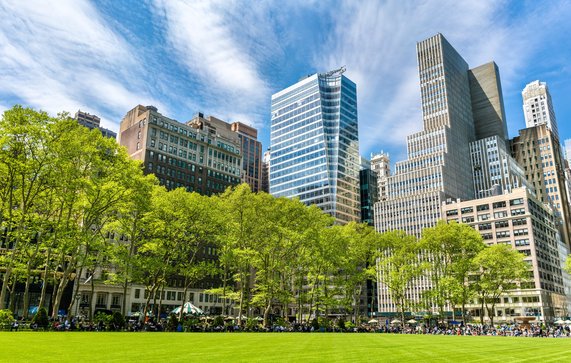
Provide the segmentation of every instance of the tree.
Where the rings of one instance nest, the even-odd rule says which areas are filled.
[[[117,218],[121,206],[135,191],[131,186],[131,177],[141,172],[139,163],[130,159],[124,148],[119,146],[115,140],[103,137],[98,130],[91,131],[79,125],[73,120],[66,118],[61,124],[62,142],[57,144],[58,165],[57,163],[58,177],[56,187],[59,191],[63,217],[59,219],[55,229],[58,234],[54,241],[59,260],[60,277],[54,299],[52,316],[57,315],[64,289],[78,268],[87,264],[92,253],[101,251],[97,246],[108,242],[103,233],[106,225]]]
[[[342,227],[342,234],[344,237],[344,243],[341,263],[337,272],[336,284],[342,289],[342,304],[345,310],[353,314],[353,322],[357,323],[357,318],[360,314],[359,310],[361,297],[367,280],[370,279],[376,280],[376,275],[374,272],[375,259],[373,257],[377,257],[378,242],[379,234],[371,227],[364,223],[360,223],[350,222]]]
[[[12,109],[5,111],[0,122],[0,220],[3,237],[7,250],[3,263],[5,269],[0,294],[0,309],[4,308],[7,291],[14,266],[17,262],[18,256],[27,250],[28,245],[35,236],[35,231],[29,227],[36,215],[34,207],[38,198],[47,190],[51,172],[50,165],[54,158],[49,147],[57,136],[47,130],[56,120],[50,117],[44,112],[37,112],[29,108],[14,105]],[[33,266],[28,266],[27,270],[28,274]]]
[[[467,279],[474,270],[473,258],[486,247],[480,234],[467,224],[460,224],[455,221],[448,222],[441,220],[434,227],[424,229],[420,247],[427,252],[427,259],[430,263],[430,276],[433,284],[432,289],[428,291],[429,298],[437,304],[441,317],[444,313],[444,305],[450,304],[454,314],[454,308],[460,304],[462,311],[462,315],[465,316],[465,305],[471,299],[473,292],[472,286]]]
[[[217,197],[220,208],[221,227],[219,242],[220,263],[222,264],[224,291],[226,288],[227,276],[232,275],[234,281],[238,286],[239,307],[238,320],[241,325],[243,312],[248,310],[251,300],[251,275],[252,267],[251,258],[254,252],[253,246],[255,245],[254,237],[250,232],[256,229],[257,222],[255,211],[254,195],[247,184],[241,184],[234,188],[228,188],[224,193]]]
[[[474,259],[474,263],[478,268],[479,273],[475,285],[480,297],[482,306],[481,323],[483,323],[483,309],[485,305],[492,326],[495,314],[495,306],[497,301],[502,294],[517,287],[516,283],[525,279],[529,266],[524,260],[525,256],[509,246],[502,244],[497,244],[486,248],[479,252]]]
[[[166,260],[173,261],[172,268],[164,271],[163,281],[171,274],[184,278],[183,286],[185,299],[191,285],[207,275],[211,275],[214,265],[212,249],[215,245],[217,231],[219,230],[215,216],[216,210],[212,208],[209,198],[195,193],[190,193],[181,188],[170,191],[159,189],[153,195],[153,202],[151,210],[145,216],[152,238],[162,245]],[[210,248],[210,254],[204,253]]]
[[[153,189],[159,188],[157,178],[152,174],[144,176],[142,174],[133,174],[131,185],[134,191],[129,198],[125,200],[118,210],[119,217],[114,222],[110,223],[107,229],[110,233],[115,233],[123,237],[126,242],[118,241],[111,248],[111,258],[114,268],[114,272],[110,276],[111,282],[123,284],[122,316],[127,314],[126,306],[128,286],[134,281],[136,275],[134,258],[136,260],[136,254],[148,235],[145,233],[147,230],[143,218],[151,208]]]
[[[389,294],[399,313],[401,318],[401,324],[404,324],[405,318],[405,309],[411,307],[411,300],[408,293],[412,283],[425,272],[428,263],[420,261],[419,257],[420,247],[415,237],[408,235],[402,231],[390,231],[382,234],[379,238],[379,248],[377,258],[377,275],[380,282],[387,287]]]

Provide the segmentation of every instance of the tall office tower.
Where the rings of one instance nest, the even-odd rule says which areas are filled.
[[[558,137],[548,124],[544,123],[518,131],[520,136],[515,137],[511,142],[513,156],[524,169],[528,181],[532,183],[535,188],[537,196],[541,201],[552,205],[561,221],[561,233],[567,244],[571,243],[571,217],[569,203],[569,197],[567,192],[564,165]]]
[[[269,178],[270,156],[270,149],[269,149],[264,152],[263,156],[262,167],[262,175],[261,190],[264,192],[269,193]]]
[[[420,236],[423,228],[435,225],[441,215],[440,208],[443,201],[449,198],[473,199],[474,193],[470,163],[470,154],[469,143],[475,140],[475,132],[467,64],[463,59],[440,33],[417,44],[419,70],[424,130],[409,136],[407,141],[409,159],[396,164],[394,174],[388,178],[388,191],[386,200],[378,202],[375,206],[375,226],[378,231],[402,230],[409,234]]]
[[[361,169],[359,174],[360,178],[360,187],[361,209],[361,222],[366,223],[373,227],[374,224],[374,216],[373,211],[374,203],[378,201],[377,178],[376,172],[372,170],[370,161],[364,158],[361,158]]]
[[[492,136],[469,143],[470,147],[472,162],[473,178],[475,194],[475,198],[485,198],[494,195],[500,195],[504,193],[510,192],[514,189],[524,186],[535,192],[533,185],[527,181],[524,171],[511,155],[511,153],[506,144],[506,140],[499,136]]]
[[[117,138],[117,134],[111,130],[104,128],[100,126],[100,119],[98,116],[94,115],[78,110],[75,115],[75,120],[80,124],[90,129],[99,129],[103,136],[111,138]]]
[[[526,85],[522,93],[524,114],[526,126],[527,128],[542,124],[546,124],[553,132],[558,139],[559,137],[557,124],[550,93],[546,83],[536,80]]]
[[[516,188],[509,193],[461,202],[452,201],[443,205],[442,215],[443,219],[460,221],[470,225],[480,233],[487,244],[505,244],[524,254],[529,267],[529,280],[521,283],[517,289],[505,291],[499,299],[494,312],[502,320],[512,320],[517,316],[536,316],[539,321],[551,321],[555,318],[565,316],[569,310],[569,300],[564,294],[569,287],[567,274],[562,271],[562,263],[568,250],[560,239],[553,210],[538,200],[528,188]],[[484,314],[479,303],[472,301],[466,306],[473,318]]]
[[[472,102],[472,109],[477,140],[489,137],[497,136],[507,144],[508,142],[508,134],[499,71],[495,62],[490,62],[470,70],[469,69],[470,90]]]
[[[390,175],[390,158],[388,153],[381,152],[376,154],[371,154],[371,169],[376,173],[377,179],[377,193],[378,199],[374,202],[381,200],[386,200],[387,194],[387,185],[388,179]]]
[[[270,193],[279,197],[296,197],[306,204],[315,204],[327,213],[335,217],[337,223],[345,223],[351,221],[360,221],[359,166],[358,126],[356,84],[343,75],[345,67],[330,72],[308,76],[297,83],[273,95],[271,99],[271,120]]]
[[[234,122],[231,126],[232,131],[236,132],[241,142],[242,156],[242,181],[248,184],[253,192],[257,192],[262,190],[261,186],[262,182],[262,146],[261,142],[257,140],[257,130],[240,122]]]
[[[207,195],[223,192],[227,187],[239,184],[242,167],[241,142],[237,133],[232,131],[230,124],[213,117],[204,118],[200,113],[194,118],[185,124],[166,117],[159,113],[156,107],[138,105],[127,113],[120,124],[119,143],[126,147],[131,158],[143,161],[145,173],[155,173],[160,183],[170,189],[181,187]]]

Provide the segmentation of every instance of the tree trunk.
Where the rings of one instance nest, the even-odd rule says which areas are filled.
[[[90,297],[89,301],[90,301],[88,314],[89,316],[89,320],[93,322],[94,314],[94,308],[96,304],[96,302],[94,298],[95,297],[95,293],[94,278],[95,270],[91,270],[90,285]]]
[[[13,193],[11,189],[9,200],[9,205],[8,230],[6,234],[6,245],[7,253],[11,254],[6,266],[3,279],[2,286],[0,290],[0,310],[5,309],[6,294],[9,288],[9,280],[11,276],[13,260],[15,259],[16,250],[17,246],[17,241],[12,242],[14,243],[11,250],[9,249],[11,238],[12,227],[13,219],[12,212],[13,208]]]
[[[31,281],[31,266],[32,258],[30,258],[27,263],[26,279],[24,293],[23,318],[26,319],[28,318],[29,302],[29,289]]]
[[[7,290],[8,292],[9,279],[11,276],[12,269],[11,266],[11,261],[7,267],[6,265],[6,269],[4,273],[1,291],[0,292],[0,310],[5,309],[5,304],[6,296]]]
[[[490,326],[494,327],[493,326],[495,313],[495,303],[493,303],[490,307],[486,306],[486,307],[488,311],[488,315],[490,319]]]
[[[485,308],[484,306],[485,302],[485,298],[483,297],[482,297],[481,301],[481,305],[480,322],[482,326],[483,324],[483,320],[485,312]]]
[[[125,316],[126,316],[127,309],[126,311],[127,296],[128,284],[129,284],[128,277],[125,277],[124,283],[123,285],[123,289],[122,308],[122,315]]]
[[[156,288],[156,284],[154,284],[149,291],[149,292],[146,299],[145,305],[143,311],[143,322],[146,322],[146,319],[149,306],[150,302],[151,299],[154,294]]]
[[[14,311],[15,311],[15,298],[16,294],[15,294],[17,282],[17,278],[14,278],[12,285],[12,288],[10,289],[9,306],[9,310]]]
[[[269,327],[269,314],[271,310],[271,300],[268,300],[266,307],[264,311],[263,322],[264,327]]]
[[[162,303],[163,299],[164,291],[165,284],[163,283],[161,287],[161,289],[159,299],[159,304],[157,308],[157,313],[156,318],[157,316],[157,322],[159,322],[162,308]]]
[[[187,281],[187,277],[185,277],[184,289],[183,294],[183,300],[180,306],[181,309],[180,310],[179,314],[178,319],[181,320],[183,315],[183,309],[184,305],[186,302],[188,291],[189,285]]]
[[[241,327],[242,323],[242,313],[244,306],[244,296],[247,290],[247,272],[242,271],[241,292],[240,297],[239,308],[238,319],[238,323]]]
[[[55,297],[53,304],[52,318],[57,318],[59,308],[64,291],[68,283],[68,276],[69,270],[66,274],[65,270],[64,273],[60,281]]]
[[[47,286],[48,282],[49,262],[50,260],[51,248],[48,247],[46,259],[46,262],[43,276],[41,293],[40,297],[40,301],[38,305],[38,309],[43,307],[45,303],[46,291]]]
[[[75,256],[72,256],[68,262],[67,266],[65,267],[56,293],[54,302],[53,303],[54,309],[52,313],[52,317],[55,318],[57,317],[60,304],[66,287],[69,281],[69,276],[70,278],[71,273],[75,266]],[[61,259],[65,262],[65,257]]]
[[[227,278],[227,267],[225,263],[224,267],[223,278],[223,291],[222,310],[222,314],[225,315],[227,314],[226,307],[226,298]],[[186,299],[186,290],[187,292],[186,283],[185,286],[185,292],[184,299]]]
[[[57,277],[57,271],[54,270],[53,275],[53,284],[52,293],[50,297],[50,301],[49,308],[51,308],[53,311],[54,298],[57,292],[58,288],[59,281]]]
[[[74,288],[72,294],[72,298],[68,307],[68,315],[73,315],[72,311],[76,303],[79,303],[79,298],[78,293],[80,285],[80,278],[83,272],[83,266],[82,266],[79,271],[76,275],[76,278],[74,279],[75,285],[74,283]]]

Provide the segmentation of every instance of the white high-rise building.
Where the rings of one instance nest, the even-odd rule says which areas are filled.
[[[557,138],[559,137],[556,119],[547,83],[536,80],[526,85],[526,86],[522,92],[524,116],[527,129],[541,124],[546,124],[550,128]]]
[[[377,182],[378,196],[379,200],[385,200],[387,196],[387,182],[390,175],[390,158],[388,153],[381,152],[376,154],[371,154],[371,169],[376,173],[377,177]]]
[[[570,167],[571,167],[571,139],[566,139],[564,142],[564,148],[565,158],[567,161]]]

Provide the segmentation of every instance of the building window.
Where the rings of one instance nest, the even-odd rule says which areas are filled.
[[[506,206],[506,202],[504,201],[500,201],[502,202],[497,202],[493,203],[493,207],[494,209],[499,208],[507,207]]]
[[[491,209],[489,208],[489,204],[484,204],[482,205],[478,205],[477,207],[477,211],[483,211]]]
[[[134,295],[137,300],[140,296],[140,289],[135,289],[135,295]]]
[[[520,198],[516,199],[510,200],[510,206],[514,206],[523,204],[523,198]]]
[[[107,301],[107,293],[97,293],[97,296],[96,305],[106,305]]]

